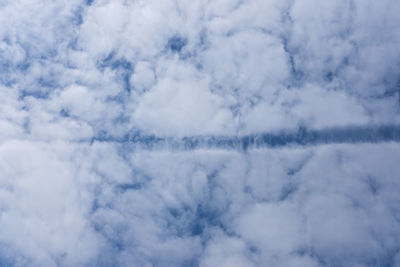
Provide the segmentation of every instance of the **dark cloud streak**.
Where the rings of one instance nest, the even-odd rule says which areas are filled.
[[[126,143],[141,149],[157,149],[184,150],[207,149],[224,149],[241,151],[245,151],[249,149],[275,148],[289,146],[310,146],[328,144],[353,143],[371,143],[394,142],[400,142],[400,125],[369,125],[367,126],[355,126],[326,128],[317,130],[301,127],[296,130],[288,130],[276,132],[267,132],[242,136],[218,136],[214,135],[204,136],[187,136],[182,138],[164,137],[143,134],[139,132],[131,133],[121,138],[113,137],[106,135],[92,138],[91,142],[107,142]]]

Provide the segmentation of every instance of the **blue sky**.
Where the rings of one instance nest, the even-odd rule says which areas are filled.
[[[400,2],[395,0],[192,0],[135,0],[54,1],[44,0],[0,0],[0,266],[286,266],[400,266],[400,125]]]

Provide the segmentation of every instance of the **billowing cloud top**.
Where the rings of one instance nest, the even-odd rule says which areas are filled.
[[[400,2],[395,0],[164,0],[59,0],[1,0],[0,5],[0,266],[316,266],[400,266],[400,12]]]

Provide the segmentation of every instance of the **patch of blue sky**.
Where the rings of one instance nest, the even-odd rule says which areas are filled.
[[[186,46],[188,41],[186,38],[178,36],[174,36],[169,39],[168,40],[167,46],[170,51],[180,53],[185,46]]]

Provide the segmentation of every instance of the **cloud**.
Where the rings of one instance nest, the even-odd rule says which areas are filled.
[[[74,179],[79,179],[74,174],[75,168],[72,161],[60,158],[72,150],[65,144],[52,144],[21,141],[10,141],[1,145],[0,149],[1,167],[1,222],[3,226],[0,235],[5,248],[11,250],[10,254],[15,257],[10,261],[17,265],[22,260],[21,266],[31,262],[35,265],[55,266],[59,263],[67,265],[78,265],[88,263],[96,256],[96,252],[101,245],[101,240],[97,238],[86,217],[89,200],[84,195],[84,185]]]
[[[212,132],[217,133],[232,132],[233,117],[228,106],[224,105],[224,100],[221,96],[212,94],[209,90],[207,77],[196,77],[196,71],[189,65],[172,62],[165,62],[165,69],[157,73],[158,79],[157,86],[144,95],[133,114],[133,124],[137,127],[149,133],[157,133],[163,135],[189,135],[207,133]]]
[[[399,144],[400,50],[399,3],[392,0],[329,0],[321,2],[292,0],[138,1],[102,0],[44,1],[18,0],[0,2],[0,226],[0,265],[11,266],[336,266],[397,266],[399,262],[400,225],[398,168]]]

